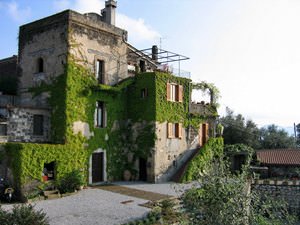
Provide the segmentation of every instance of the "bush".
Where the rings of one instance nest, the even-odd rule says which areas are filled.
[[[1,208],[0,209],[0,224],[3,225],[49,225],[48,219],[45,213],[41,210],[36,211],[34,210],[34,206],[30,205],[19,205],[13,207],[12,211],[6,211]]]
[[[79,190],[80,188],[84,183],[82,174],[77,170],[76,170],[67,174],[58,181],[57,187],[61,193],[74,192],[75,190]]]

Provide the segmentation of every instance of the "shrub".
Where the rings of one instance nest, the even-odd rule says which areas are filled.
[[[75,170],[67,174],[58,181],[57,187],[61,193],[72,192],[79,189],[84,183],[82,174],[77,170]]]
[[[49,225],[48,219],[45,213],[41,210],[36,211],[34,210],[34,206],[30,205],[17,205],[19,206],[14,206],[12,210],[10,211],[6,211],[1,208],[0,209],[0,224],[3,225]]]

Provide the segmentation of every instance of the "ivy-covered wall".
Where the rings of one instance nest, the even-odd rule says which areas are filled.
[[[106,150],[107,154],[107,174],[109,180],[118,180],[122,179],[124,170],[130,170],[135,176],[137,172],[135,166],[136,160],[141,157],[146,159],[151,156],[155,141],[155,122],[156,114],[155,101],[157,97],[155,78],[157,78],[155,73],[138,75],[134,78],[129,78],[123,81],[116,86],[98,85],[93,75],[89,70],[70,61],[66,69],[65,73],[53,79],[51,84],[42,83],[40,86],[30,89],[34,96],[38,95],[45,92],[49,93],[49,103],[52,109],[51,116],[51,123],[52,131],[51,139],[54,144],[14,143],[7,143],[6,148],[11,158],[11,165],[17,186],[23,188],[34,180],[41,181],[41,174],[45,163],[49,163],[55,161],[56,177],[58,179],[73,170],[78,169],[88,176],[88,164],[89,158],[92,152],[100,148]],[[94,125],[94,114],[97,101],[104,101],[107,113],[107,126],[104,128],[96,128]],[[86,122],[89,124],[90,132],[94,134],[89,140],[80,134],[73,134],[73,124],[78,121]],[[148,88],[148,94],[147,98],[141,98],[141,89]]]
[[[190,161],[182,178],[182,182],[187,182],[197,180],[201,175],[201,173],[205,173],[211,166],[214,159],[223,155],[223,149],[224,145],[223,138],[210,138],[203,148],[199,149],[199,151],[195,157]]]
[[[107,180],[121,180],[125,170],[130,170],[133,179],[138,179],[137,163],[139,158],[143,158],[153,163],[148,169],[153,172],[154,164],[153,156],[156,138],[156,122],[180,122],[187,126],[193,124],[193,119],[189,115],[188,110],[190,98],[190,80],[162,73],[143,73],[124,80],[115,86],[110,86],[98,84],[92,72],[70,60],[64,73],[54,78],[50,84],[43,83],[39,86],[30,89],[34,96],[47,92],[49,96],[49,104],[51,108],[51,139],[53,144],[13,143],[5,144],[10,157],[16,185],[24,191],[28,189],[34,181],[41,182],[44,163],[55,162],[56,178],[59,179],[73,170],[80,170],[88,179],[89,159],[92,153],[100,148],[106,152],[107,172]],[[171,82],[183,85],[184,89],[184,103],[166,101],[166,82]],[[104,101],[107,117],[107,127],[98,129],[94,124],[96,101]],[[88,124],[92,136],[88,138],[81,134],[74,134],[73,127],[74,123],[79,121]],[[197,125],[205,118],[195,117],[194,123]],[[141,94],[142,89],[147,89],[147,95],[143,98]]]

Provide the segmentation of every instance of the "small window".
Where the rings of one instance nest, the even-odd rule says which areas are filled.
[[[0,124],[0,136],[6,136],[7,134],[7,124]]]
[[[177,138],[181,139],[182,137],[182,124],[180,123],[168,123],[167,126],[167,132],[168,138]]]
[[[105,106],[104,102],[99,101],[97,102],[96,111],[96,118],[95,123],[96,121],[96,127],[98,127],[102,128],[106,127],[106,117]]]
[[[143,88],[142,90],[141,88],[141,98],[145,98],[148,97],[148,89],[147,88]]]
[[[33,118],[33,135],[43,135],[43,125],[44,119],[43,115],[34,115]]]
[[[37,63],[37,72],[40,73],[44,72],[44,62],[43,58],[38,58]]]
[[[167,83],[167,101],[180,102],[184,101],[183,100],[183,87],[182,85]]]
[[[140,60],[140,65],[139,63],[140,69],[141,72],[146,72],[146,65],[144,60]]]
[[[99,84],[104,84],[104,61],[102,60],[97,60],[96,63],[96,78]]]

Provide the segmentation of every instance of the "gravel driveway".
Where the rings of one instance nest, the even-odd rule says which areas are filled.
[[[35,209],[42,209],[47,213],[51,225],[105,225],[122,224],[145,216],[151,209],[140,206],[139,205],[147,202],[147,200],[128,196],[102,190],[89,188],[90,189],[85,189],[74,195],[58,199],[43,201],[39,201],[35,203]],[[176,196],[177,195],[176,188],[178,185],[166,183],[167,184],[128,183],[121,182],[116,184],[132,188]],[[4,205],[3,208],[9,209],[12,205]]]

